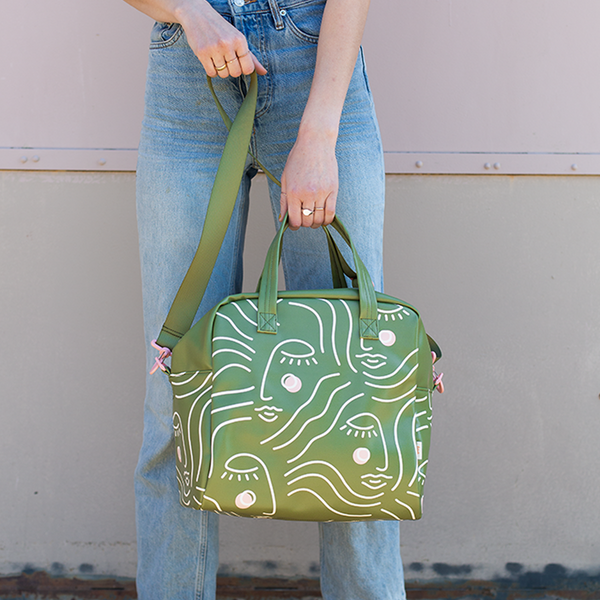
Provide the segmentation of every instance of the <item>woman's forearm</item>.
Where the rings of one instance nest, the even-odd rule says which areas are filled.
[[[341,113],[358,54],[366,21],[370,0],[328,0],[324,11],[319,39],[316,66],[310,94],[301,123],[300,134],[304,131],[318,131],[328,134],[334,141],[337,137]]]
[[[289,222],[292,230],[302,226],[317,227],[331,222],[335,215],[338,187],[338,167],[335,152],[341,114],[359,50],[370,0],[327,0],[320,30],[315,70],[308,100],[301,121],[296,141],[289,156],[282,176],[281,219],[285,213],[289,213]],[[301,209],[310,209],[307,215]]]
[[[180,0],[124,0],[129,4],[138,10],[156,21],[163,22],[181,22],[181,10],[185,8],[185,3]],[[206,0],[199,0],[199,3]]]

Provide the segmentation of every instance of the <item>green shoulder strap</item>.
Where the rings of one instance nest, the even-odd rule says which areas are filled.
[[[253,73],[247,94],[230,129],[211,194],[201,238],[197,251],[169,312],[156,343],[161,346],[173,349],[180,339],[190,328],[202,300],[229,224],[233,212],[245,165],[252,132],[257,98],[257,75]]]

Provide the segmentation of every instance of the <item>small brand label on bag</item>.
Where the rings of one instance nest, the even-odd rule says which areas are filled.
[[[417,443],[416,441],[416,449],[417,459],[421,460],[423,458],[422,451],[422,442],[418,441]]]

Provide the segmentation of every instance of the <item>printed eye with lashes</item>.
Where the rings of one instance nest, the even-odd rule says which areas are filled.
[[[235,455],[227,460],[224,466],[224,472],[221,476],[221,480],[227,477],[229,481],[236,479],[241,482],[242,481],[259,480],[259,476],[258,474],[259,468],[254,460],[250,456],[244,455]]]
[[[376,425],[372,416],[368,414],[360,414],[348,419],[345,424],[340,427],[340,431],[346,431],[346,435],[350,436],[352,435],[356,438],[360,437],[362,439],[366,437],[370,438],[373,436],[378,438],[379,435],[376,429]]]
[[[294,365],[299,366],[304,365],[308,366],[317,365],[318,363],[315,357],[308,353],[303,355],[297,355],[289,353],[282,351],[281,354],[283,355],[279,362],[282,364],[286,362],[290,365]]]
[[[378,320],[382,320],[382,317],[386,322],[390,318],[393,322],[397,317],[399,320],[403,320],[405,316],[411,316],[411,313],[405,308],[399,305],[396,309],[390,310],[385,310],[378,308]]]
[[[229,481],[236,479],[241,482],[242,481],[250,481],[251,478],[257,481],[259,480],[259,477],[255,471],[258,471],[258,467],[254,467],[256,468],[243,471],[237,470],[225,470],[220,479],[224,479],[227,477]]]
[[[221,475],[221,479],[225,479],[226,476],[229,481],[236,479],[239,481],[250,481],[251,476],[254,480],[258,481],[259,477],[254,471],[259,471],[257,466],[256,469],[252,469],[248,472],[232,471],[226,471]]]
[[[290,344],[287,344],[285,349],[280,350],[281,359],[279,361],[280,365],[286,363],[290,365],[301,366],[303,365],[308,366],[317,365],[319,361],[314,357],[315,352],[313,348],[307,344],[302,348],[298,348],[298,352],[290,351]],[[297,341],[294,345],[300,345]]]

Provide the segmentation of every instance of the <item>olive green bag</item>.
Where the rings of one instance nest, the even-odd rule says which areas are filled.
[[[332,235],[325,228],[331,256],[334,290],[278,291],[277,278],[282,238],[287,226],[284,222],[270,247],[257,292],[227,296],[191,328],[231,216],[248,151],[256,101],[256,77],[233,124],[224,116],[230,132],[218,172],[198,251],[173,304],[156,344],[162,353],[156,364],[168,371],[173,390],[173,421],[176,443],[176,463],[181,505],[237,516],[315,521],[342,521],[421,518],[424,486],[427,468],[432,415],[431,398],[435,385],[432,363],[441,351],[427,336],[417,310],[399,299],[375,292],[371,279],[343,225],[336,219],[333,226],[353,252],[355,272],[347,265]],[[171,369],[163,363],[172,348]],[[352,278],[356,287],[346,287],[346,277]]]

